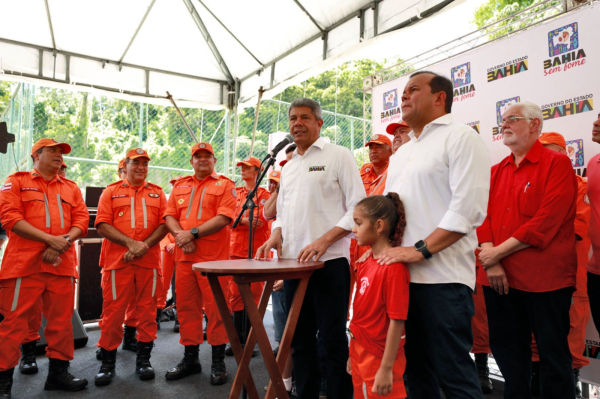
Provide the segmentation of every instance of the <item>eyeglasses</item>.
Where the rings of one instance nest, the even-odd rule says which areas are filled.
[[[500,125],[498,127],[499,131],[502,132],[502,125],[507,124],[511,124],[518,120],[523,119],[528,120],[532,120],[536,118],[519,117],[515,116],[511,116],[507,118],[502,120]]]

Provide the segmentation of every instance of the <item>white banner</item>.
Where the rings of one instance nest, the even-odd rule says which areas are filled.
[[[482,137],[489,149],[493,164],[498,163],[511,152],[503,144],[498,129],[502,113],[510,104],[523,101],[531,101],[541,106],[544,116],[543,132],[557,132],[562,134],[567,142],[567,151],[577,174],[585,177],[587,162],[600,151],[600,145],[592,142],[592,124],[597,118],[600,107],[594,108],[594,96],[600,96],[600,7],[587,7],[511,37],[444,61],[428,69],[450,78],[454,86],[454,101],[452,111],[455,120],[473,127]],[[373,134],[382,134],[388,124],[400,121],[402,117],[400,108],[402,91],[409,77],[405,76],[374,88],[372,97],[373,125]],[[600,359],[595,359],[600,350],[598,335],[591,319],[586,336],[588,347],[586,354],[592,363],[581,371],[581,379],[600,386]]]

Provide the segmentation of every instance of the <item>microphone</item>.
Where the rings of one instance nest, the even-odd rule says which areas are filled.
[[[291,134],[287,134],[285,138],[272,149],[268,154],[269,157],[273,158],[285,147],[289,144],[294,142],[294,138]]]

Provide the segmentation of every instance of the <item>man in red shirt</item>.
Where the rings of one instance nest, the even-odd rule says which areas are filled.
[[[393,123],[389,124],[386,128],[387,133],[394,136],[393,144],[392,148],[393,154],[404,144],[411,140],[408,134],[412,130],[403,120],[399,123]]]
[[[591,213],[589,235],[591,242],[593,253],[587,267],[587,289],[592,317],[594,321],[597,331],[600,331],[600,153],[590,159],[587,169],[588,187],[587,194],[591,208]],[[592,140],[596,143],[600,144],[600,112],[597,119],[593,123],[592,136]]]
[[[492,167],[490,193],[487,216],[484,222],[477,230],[481,251],[479,258],[486,273],[479,273],[478,280],[483,286],[488,316],[490,347],[505,380],[505,397],[530,398],[531,342],[532,331],[536,339],[540,353],[541,397],[573,398],[575,391],[571,356],[568,343],[569,323],[569,311],[574,290],[577,265],[574,224],[575,220],[577,183],[568,157],[543,147],[537,138],[542,130],[543,118],[541,110],[536,104],[525,102],[510,106],[502,116],[503,143],[511,149],[512,154]]]
[[[95,226],[106,241],[104,269],[102,278],[103,308],[101,335],[97,345],[102,349],[102,365],[95,379],[95,385],[102,386],[110,384],[115,376],[116,351],[123,339],[123,325],[125,318],[125,311],[134,296],[139,319],[137,327],[138,336],[136,372],[141,380],[154,379],[155,373],[149,360],[157,330],[156,313],[157,290],[162,284],[162,274],[160,266],[160,252],[159,241],[168,233],[163,218],[166,207],[166,197],[161,187],[147,182],[149,156],[142,148],[129,150],[126,156],[126,178],[108,186],[103,192],[99,202]]]
[[[0,326],[0,397],[10,398],[14,368],[19,362],[19,346],[28,336],[29,324],[33,317],[40,319],[40,305],[47,322],[44,331],[47,342],[46,355],[49,359],[49,371],[44,390],[78,391],[85,388],[88,380],[75,378],[68,371],[69,361],[73,360],[74,344],[71,320],[74,307],[75,280],[79,277],[76,266],[75,249],[73,243],[88,232],[89,215],[80,191],[75,183],[57,176],[65,155],[72,150],[67,143],[59,143],[52,139],[46,138],[39,140],[33,145],[31,155],[35,168],[30,172],[18,172],[10,176],[1,188],[0,215],[2,226],[10,235],[0,270],[0,313],[5,317]]]
[[[228,377],[224,361],[225,344],[229,341],[209,284],[208,279],[192,269],[194,263],[229,259],[230,231],[228,226],[234,218],[236,194],[234,182],[225,176],[217,174],[214,168],[217,161],[212,147],[208,142],[196,143],[192,148],[190,162],[194,170],[194,175],[183,177],[175,182],[168,204],[165,220],[170,232],[175,238],[176,245],[173,257],[176,264],[176,284],[178,318],[180,322],[180,343],[185,347],[183,360],[175,367],[167,371],[165,378],[169,380],[178,380],[191,375],[201,373],[202,368],[199,361],[199,347],[203,342],[202,309],[204,305],[208,320],[207,331],[207,339],[212,348],[212,359],[210,383],[215,386],[225,384]],[[228,292],[229,277],[218,277],[223,292]]]

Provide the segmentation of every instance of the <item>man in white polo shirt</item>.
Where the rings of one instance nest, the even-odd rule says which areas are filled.
[[[450,114],[452,103],[452,83],[446,78],[431,72],[422,71],[411,75],[402,95],[402,118],[412,130],[409,142],[401,146],[390,160],[385,192],[397,192],[406,209],[407,223],[403,243],[411,246],[391,248],[378,260],[382,264],[401,262],[408,264],[411,276],[409,310],[406,328],[407,389],[411,399],[440,399],[440,387],[448,399],[483,398],[476,368],[469,354],[473,341],[471,322],[474,311],[472,292],[475,285],[475,260],[474,251],[477,246],[476,228],[483,222],[487,209],[490,179],[490,156],[485,144],[475,131],[467,126],[455,122]]]

